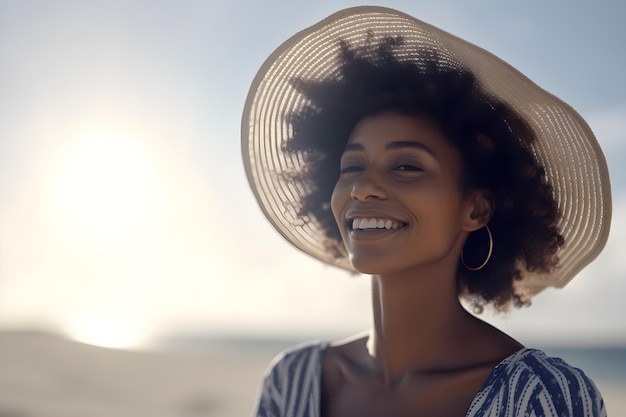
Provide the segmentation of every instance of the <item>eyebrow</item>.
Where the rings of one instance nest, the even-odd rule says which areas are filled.
[[[412,141],[395,141],[387,144],[385,147],[386,150],[396,150],[408,148],[415,149],[426,152],[432,155],[434,155],[433,151],[425,145],[420,142]],[[364,149],[363,145],[357,143],[347,144],[343,152],[356,151],[363,151]]]

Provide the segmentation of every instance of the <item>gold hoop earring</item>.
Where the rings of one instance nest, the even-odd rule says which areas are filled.
[[[490,259],[492,255],[493,249],[493,240],[491,232],[486,223],[484,227],[485,227],[487,231],[489,240],[489,245],[488,252],[487,256],[485,260],[480,266],[476,267],[469,267],[466,263],[463,256],[463,249],[461,252],[461,261],[464,267],[470,271],[478,271],[482,269],[486,266]]]

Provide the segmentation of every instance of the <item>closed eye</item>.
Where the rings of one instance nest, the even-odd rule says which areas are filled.
[[[416,165],[408,164],[403,164],[397,166],[393,168],[395,171],[407,171],[418,172],[423,171],[425,170]]]
[[[364,169],[358,166],[346,166],[348,167],[341,168],[340,173],[342,174],[346,174],[355,172],[359,172],[363,170]]]

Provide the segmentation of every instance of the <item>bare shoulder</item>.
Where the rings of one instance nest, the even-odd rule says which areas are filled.
[[[370,338],[370,332],[361,332],[350,337],[329,343],[324,353],[324,365],[340,362],[357,362],[364,360],[368,357],[368,350],[367,345]]]
[[[327,390],[332,390],[339,385],[346,375],[357,373],[366,369],[371,368],[371,357],[368,352],[367,344],[370,339],[370,332],[363,332],[347,338],[330,343],[324,351],[323,364],[323,387]]]

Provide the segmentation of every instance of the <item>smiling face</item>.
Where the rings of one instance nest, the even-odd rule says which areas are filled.
[[[460,251],[468,233],[481,227],[485,220],[485,202],[478,193],[463,193],[461,188],[463,165],[460,153],[448,143],[442,132],[429,119],[393,113],[385,113],[360,120],[352,132],[341,160],[341,173],[332,195],[331,206],[352,264],[357,271],[370,274],[392,273],[443,264],[456,268]]]

